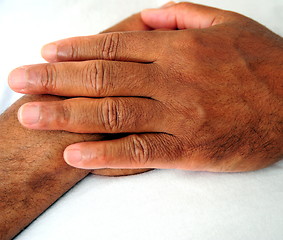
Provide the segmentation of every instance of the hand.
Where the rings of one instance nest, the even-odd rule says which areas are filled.
[[[175,168],[193,170],[218,171],[247,171],[263,168],[279,160],[283,152],[283,123],[282,77],[283,39],[252,20],[238,14],[189,3],[181,3],[166,8],[142,12],[142,17],[146,24],[154,28],[186,29],[175,31],[147,31],[110,33],[77,39],[70,39],[62,42],[52,44],[54,49],[47,54],[49,59],[69,61],[86,60],[91,61],[57,63],[28,66],[16,70],[10,76],[10,86],[16,91],[24,93],[39,94],[43,93],[67,96],[97,97],[97,99],[79,97],[51,103],[32,103],[23,105],[19,112],[19,120],[26,127],[34,129],[44,129],[63,130],[82,133],[86,132],[105,133],[136,133],[120,139],[105,141],[78,143],[67,147],[64,154],[66,162],[75,167],[91,169],[95,168]]]
[[[129,17],[115,25],[102,32],[103,33],[117,32],[126,31],[147,31],[152,29],[144,23],[141,18],[141,14],[137,13]],[[125,176],[132,175],[145,172],[151,170],[153,170],[148,168],[134,169],[115,169],[106,168],[102,169],[95,169],[90,172],[96,175],[113,176]],[[46,53],[46,58],[48,58],[48,54],[49,53],[43,52],[43,58],[45,53]],[[53,57],[51,54],[51,58]]]
[[[145,22],[141,21],[141,17],[140,12],[129,17],[104,31],[102,32],[104,33],[108,32],[123,31],[144,31],[152,29],[143,23]],[[90,172],[96,175],[113,176],[120,176],[131,175],[141,173],[148,171],[153,169],[110,169],[104,168],[106,169],[95,169]],[[48,57],[47,56],[46,60],[52,61],[52,59],[48,59]]]
[[[144,23],[141,18],[141,14],[137,13],[129,17],[115,25],[102,32],[103,33],[117,32],[126,31],[147,31],[152,29]],[[113,176],[125,176],[132,175],[145,172],[151,170],[153,170],[148,168],[134,169],[115,169],[106,168],[102,169],[95,169],[90,172],[96,175]],[[48,62],[48,53],[46,52],[42,52],[44,58],[44,54],[46,55],[46,59]],[[51,54],[51,62],[53,56]]]

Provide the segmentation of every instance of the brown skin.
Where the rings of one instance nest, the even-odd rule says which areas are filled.
[[[18,109],[22,104],[32,101],[51,101],[58,100],[58,97],[50,96],[25,96],[18,101],[0,116],[0,137],[1,141],[0,148],[0,215],[0,240],[10,239],[20,231],[74,185],[88,174],[89,171],[75,169],[67,165],[63,160],[62,153],[65,147],[72,143],[80,141],[99,140],[102,138],[97,135],[77,134],[58,131],[36,131],[23,128],[18,121],[17,116]]]
[[[88,169],[107,168],[171,168],[220,172],[250,171],[263,168],[279,160],[283,155],[283,88],[282,84],[283,72],[283,42],[282,38],[256,22],[239,14],[189,3],[181,3],[162,9],[147,11],[142,13],[143,20],[153,28],[168,28],[172,31],[148,31],[109,33],[86,37],[73,38],[53,43],[43,49],[43,54],[48,60],[59,61],[90,60],[81,62],[65,62],[34,65],[15,70],[10,77],[10,86],[16,91],[24,93],[37,94],[45,93],[66,96],[85,96],[47,104],[34,102],[20,107],[19,121],[26,127],[31,129],[60,130],[82,133],[134,133],[117,140],[77,143],[66,148],[64,155],[66,162],[75,167]],[[50,51],[50,46],[55,47],[57,52]],[[25,78],[20,77],[19,73],[25,74]],[[37,122],[30,122],[36,118]],[[177,31],[173,29],[185,29]]]
[[[140,13],[138,13],[129,17],[115,25],[115,26],[111,27],[101,33],[107,33],[121,31],[147,31],[152,29],[149,27],[142,21]],[[124,176],[142,173],[153,169],[146,168],[136,169],[114,169],[106,168],[104,169],[95,169],[90,172],[96,175],[113,176]]]
[[[40,102],[60,101],[62,98],[54,96],[42,95],[26,95],[14,104],[0,116],[0,137],[1,141],[0,148],[0,232],[0,240],[6,240],[11,239],[67,191],[79,181],[89,174],[90,170],[81,170],[68,166],[63,160],[63,151],[69,145],[77,142],[86,141],[93,141],[106,139],[102,134],[79,134],[60,131],[37,131],[24,128],[19,122],[17,118],[17,112],[20,106],[26,103],[35,101]],[[117,176],[135,174],[147,171],[150,169],[100,169],[92,172],[96,174],[111,176]],[[135,15],[109,29],[114,30],[112,31],[129,29],[129,22],[132,28],[144,29],[145,25],[140,23],[140,15]]]

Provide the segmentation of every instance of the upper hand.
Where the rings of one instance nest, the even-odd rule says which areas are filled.
[[[10,76],[10,85],[15,91],[32,94],[50,94],[81,97],[52,103],[30,103],[23,105],[19,111],[19,118],[22,124],[28,128],[62,130],[83,133],[135,133],[121,139],[97,142],[78,143],[70,146],[65,150],[65,159],[71,165],[82,168],[140,168],[144,167],[159,168],[177,168],[193,170],[222,171],[244,171],[262,168],[278,160],[283,153],[282,100],[282,57],[283,39],[252,20],[235,13],[188,3],[183,3],[162,9],[143,12],[143,20],[150,26],[157,28],[186,29],[179,31],[158,31],[118,32],[65,40],[53,44],[53,49],[45,56],[53,61],[70,61],[28,66],[15,70]],[[74,62],[78,60],[90,61]]]

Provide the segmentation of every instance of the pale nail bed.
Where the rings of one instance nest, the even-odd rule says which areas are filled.
[[[30,104],[24,104],[19,110],[18,117],[20,122],[24,125],[31,125],[35,124],[39,121],[40,117],[40,109],[38,105]]]
[[[8,78],[8,80],[9,84],[12,89],[17,91],[21,91],[25,89],[27,84],[26,73],[26,68],[24,67],[19,67],[21,68],[17,68],[11,72]]]
[[[57,45],[53,43],[49,44],[48,44],[44,46],[43,45],[42,52],[42,56],[47,60],[50,62],[56,61],[57,57]]]
[[[71,165],[75,165],[81,161],[82,157],[81,151],[77,149],[67,149],[69,150],[65,150],[64,155],[64,157],[65,161]]]

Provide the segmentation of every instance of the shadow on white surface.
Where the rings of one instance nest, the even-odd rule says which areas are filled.
[[[117,239],[193,240],[222,239],[236,240],[240,239],[257,240],[281,240],[283,235],[283,207],[282,203],[283,195],[283,163],[282,161],[269,168],[254,172],[246,173],[223,174],[169,170],[158,170],[135,176],[114,178],[90,176],[78,184],[43,214],[15,239],[17,240],[82,239],[98,239],[102,240]],[[63,0],[59,1],[51,0],[5,0],[0,2],[0,20],[1,38],[0,51],[2,55],[0,59],[0,112],[20,96],[8,91],[6,81],[9,72],[14,68],[21,65],[43,62],[40,53],[41,46],[48,42],[67,37],[73,36],[95,34],[127,16],[144,8],[161,6],[167,1],[159,0],[106,0],[102,1],[94,0]],[[283,0],[233,0],[207,0],[197,2],[240,12],[254,18],[282,35],[283,9]]]

